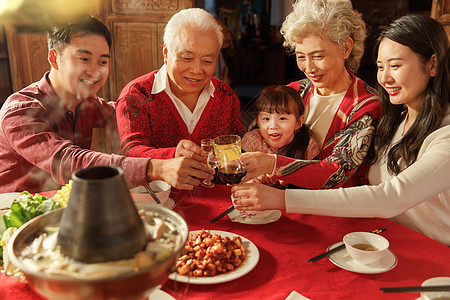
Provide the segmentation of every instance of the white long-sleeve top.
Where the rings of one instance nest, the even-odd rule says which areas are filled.
[[[286,212],[347,217],[375,217],[390,218],[394,221],[424,234],[450,247],[450,109],[449,109],[441,127],[429,135],[423,142],[415,162],[396,176],[389,175],[385,160],[380,160],[370,168],[369,179],[371,185],[331,190],[310,190],[286,189],[285,195]],[[404,122],[399,127],[393,139],[393,144],[401,138],[404,127]]]

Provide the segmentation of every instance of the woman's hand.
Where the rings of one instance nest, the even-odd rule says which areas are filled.
[[[285,210],[285,197],[284,190],[278,189],[261,184],[255,183],[244,183],[237,185],[233,186],[231,190],[235,198],[241,198],[234,201],[236,205],[236,209],[245,211],[252,210],[271,210],[276,209],[281,210]]]
[[[274,155],[261,152],[248,152],[242,154],[241,159],[244,164],[247,170],[247,174],[244,181],[247,181],[253,179],[266,174],[271,174],[276,164],[276,160]]]
[[[288,185],[288,183],[282,180],[274,179],[265,175],[263,176],[258,177],[259,181],[258,183],[266,184],[267,185],[274,186],[287,187]],[[251,182],[256,182],[254,181],[253,181]]]

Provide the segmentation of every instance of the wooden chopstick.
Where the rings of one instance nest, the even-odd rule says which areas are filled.
[[[233,205],[231,206],[226,210],[214,218],[210,221],[208,222],[210,223],[214,223],[226,215],[227,215],[235,209],[235,208]]]
[[[381,291],[385,293],[389,293],[408,292],[426,292],[430,291],[432,292],[437,291],[435,292],[444,291],[450,291],[450,285],[441,285],[437,286],[418,286],[400,287],[380,288]]]
[[[342,244],[332,249],[322,253],[314,257],[307,260],[309,262],[314,262],[321,259],[329,256],[332,254],[342,250],[345,248],[345,244]]]
[[[144,186],[147,191],[151,196],[157,204],[161,204],[161,202],[154,192],[149,185],[144,185]]]

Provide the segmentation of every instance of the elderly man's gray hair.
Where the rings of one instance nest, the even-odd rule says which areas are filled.
[[[183,29],[187,28],[190,30],[194,30],[207,31],[213,29],[216,33],[218,38],[219,50],[222,48],[223,40],[222,26],[216,21],[214,17],[204,10],[199,8],[191,8],[182,10],[172,16],[165,28],[164,33],[163,40],[169,51],[173,51],[180,39],[179,40],[180,33]]]

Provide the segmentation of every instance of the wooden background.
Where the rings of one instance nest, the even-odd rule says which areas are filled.
[[[91,12],[94,16],[103,21],[110,30],[112,35],[112,42],[110,69],[108,80],[98,94],[107,100],[116,101],[123,87],[130,81],[139,76],[161,67],[163,63],[162,47],[163,43],[163,30],[170,17],[175,13],[185,8],[194,7],[194,0],[142,0],[138,1],[132,0],[98,0],[97,11]],[[46,34],[40,33],[17,32],[10,26],[6,26],[6,33],[13,91],[17,91],[40,79],[44,73],[50,69],[47,59],[47,47]],[[98,129],[94,133],[92,149],[108,153],[120,153],[119,141],[117,131],[106,131]]]
[[[112,56],[109,79],[101,90],[98,95],[108,100],[116,101],[122,89],[128,82],[137,77],[158,68],[163,64],[162,49],[162,36],[165,25],[172,15],[183,8],[195,7],[195,0],[92,0],[96,1],[94,15],[105,23],[111,32],[113,42],[111,52]],[[5,26],[8,51],[0,49],[0,63],[4,64],[9,62],[12,88],[14,92],[40,79],[45,71],[49,70],[49,64],[47,60],[47,50],[46,34],[40,33],[17,32],[10,26]],[[117,132],[113,131],[106,132],[98,130],[94,134],[93,149],[107,153],[120,153]],[[450,0],[433,0],[431,16],[443,23],[450,37]],[[1,74],[0,85],[9,84],[8,76]]]

